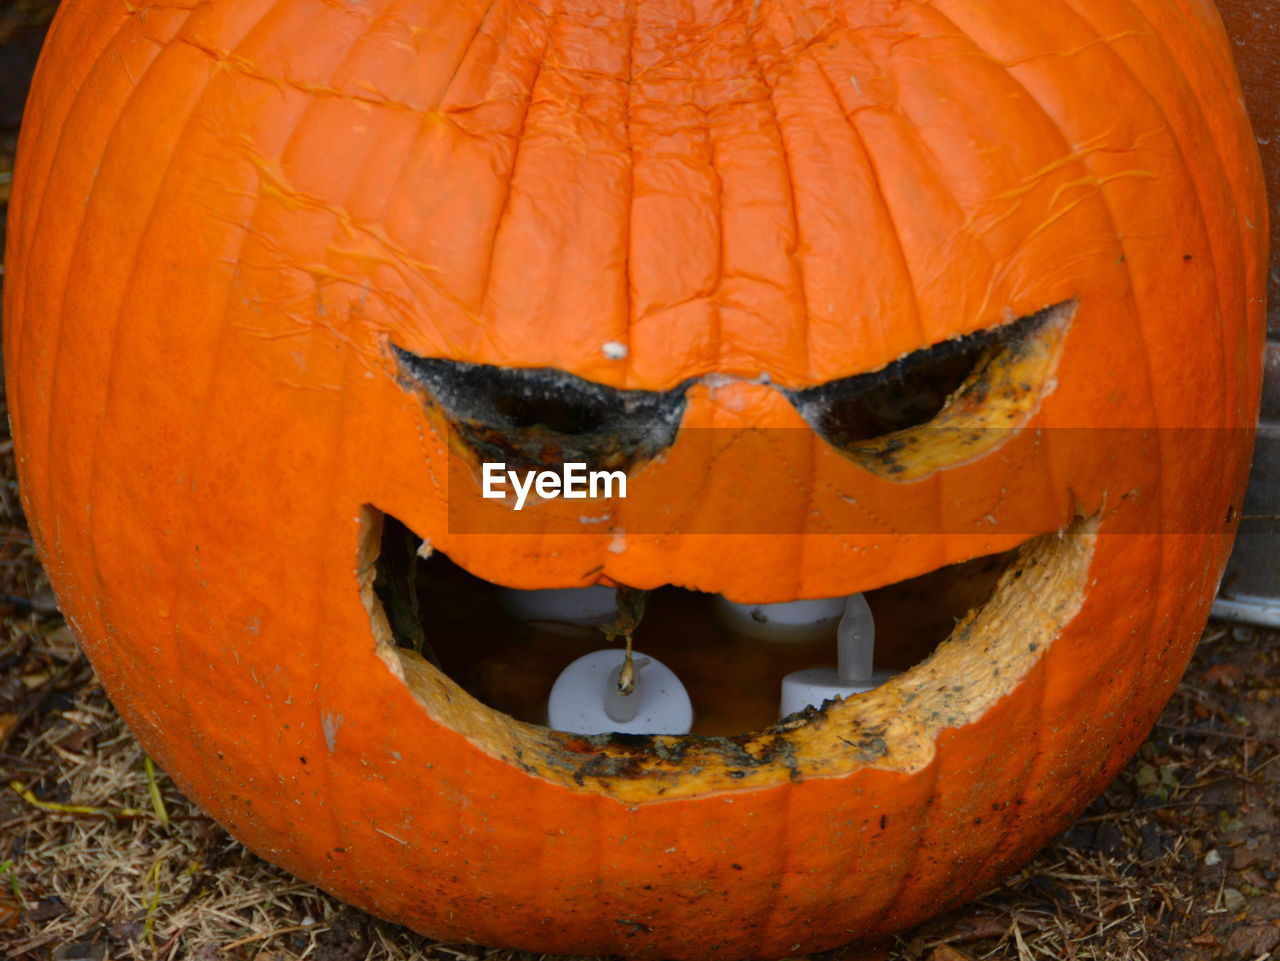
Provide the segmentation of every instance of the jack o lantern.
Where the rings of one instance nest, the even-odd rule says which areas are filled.
[[[1208,0],[1045,0],[1031,17],[1015,2],[596,2],[224,0],[198,4],[66,0],[41,61],[22,133],[7,252],[5,355],[24,502],[61,605],[124,717],[180,787],[255,851],[361,907],[434,936],[568,952],[683,958],[774,957],[887,935],[981,892],[1068,823],[1123,765],[1176,683],[1205,618],[1233,534],[1259,392],[1266,217],[1257,159],[1221,26]],[[557,669],[602,640],[519,627],[491,592],[595,587],[652,593],[635,638],[682,673],[698,716],[691,735],[574,734],[534,723]],[[869,691],[776,718],[777,678],[830,656],[828,640],[765,650],[709,621],[710,594],[751,608],[862,592],[882,627],[877,656],[900,673]],[[539,466],[575,459],[623,473],[630,489],[605,504],[542,497],[518,510],[480,493],[483,465]]]

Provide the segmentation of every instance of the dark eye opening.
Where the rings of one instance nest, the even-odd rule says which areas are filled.
[[[956,393],[970,381],[993,355],[1018,345],[1044,326],[1049,311],[1043,311],[1003,326],[966,335],[910,353],[878,371],[845,378],[811,388],[788,392],[789,397],[810,423],[832,443],[841,446],[925,425],[937,417]]]
[[[420,392],[428,403],[440,410],[480,461],[502,461],[514,469],[552,468],[569,461],[582,461],[592,468],[628,469],[657,455],[674,442],[686,405],[687,382],[665,392],[614,389],[553,368],[511,368],[419,356],[392,345],[403,387]]]
[[[827,434],[846,442],[865,439],[921,425],[931,420],[942,410],[948,399],[971,375],[987,347],[987,337],[973,337],[973,344],[959,344],[952,350],[948,344],[918,352],[894,364],[886,376],[873,383],[837,383],[834,390],[827,391],[821,429]]]
[[[507,384],[490,384],[489,398],[495,412],[506,425],[516,429],[539,428],[570,435],[590,433],[607,427],[619,412],[606,399],[595,397],[579,392],[550,393],[537,391],[536,384],[515,382]]]

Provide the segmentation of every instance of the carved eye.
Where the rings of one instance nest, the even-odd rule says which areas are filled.
[[[614,389],[552,368],[518,369],[419,356],[392,345],[404,387],[425,394],[426,400],[441,411],[480,461],[503,461],[513,469],[557,468],[567,461],[586,462],[591,468],[627,470],[654,457],[674,442],[686,405],[687,382],[665,392]]]
[[[965,463],[992,450],[1033,416],[1050,387],[1064,337],[1075,311],[1075,302],[1066,302],[996,328],[946,341],[904,356],[880,370],[785,393],[806,421],[841,453],[877,474],[896,480],[918,480],[944,467]]]

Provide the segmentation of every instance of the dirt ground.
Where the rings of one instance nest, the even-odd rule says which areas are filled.
[[[53,603],[21,513],[6,416],[0,439],[0,953],[18,961],[105,961],[112,958],[272,961],[531,959],[537,955],[458,944],[435,944],[350,908],[255,858],[178,794],[163,772],[154,769],[116,715]],[[1280,648],[1275,633],[1211,623],[1187,676],[1140,755],[1076,824],[1022,871],[975,903],[905,934],[883,956],[948,961],[970,958],[1133,959],[1200,961],[1280,957],[1280,668]],[[49,0],[0,0],[0,239],[25,83],[51,9]]]

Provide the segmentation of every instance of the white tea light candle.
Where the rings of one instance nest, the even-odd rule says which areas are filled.
[[[615,588],[601,585],[582,588],[530,590],[503,589],[500,602],[506,612],[516,619],[552,633],[577,635],[605,624],[617,614]]]
[[[833,635],[846,607],[846,597],[804,600],[767,604],[741,604],[718,596],[713,600],[717,618],[732,632],[760,640],[794,643],[814,641]]]
[[[619,680],[626,652],[615,649],[603,649],[580,657],[567,666],[554,683],[548,701],[548,727],[558,730],[587,735],[618,733],[680,735],[689,733],[693,720],[692,704],[684,685],[670,669],[652,657],[633,651],[634,686],[629,694],[619,692]]]
[[[874,669],[875,628],[873,615],[863,594],[854,594],[845,599],[844,612],[837,629],[837,666],[811,668],[791,673],[782,680],[780,717],[785,717],[811,706],[818,707],[825,701],[839,697],[845,697],[872,690],[899,672]]]

